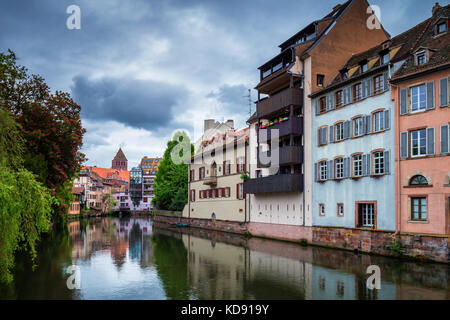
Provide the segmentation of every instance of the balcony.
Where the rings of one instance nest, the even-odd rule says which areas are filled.
[[[267,129],[259,129],[258,132],[262,132],[260,131],[265,130],[267,131],[267,136],[264,140],[260,135],[259,140],[261,142],[266,142],[270,140],[271,140],[271,130],[275,130],[278,129],[279,131],[279,137],[290,135],[290,134],[297,135],[303,134],[303,118],[297,117],[294,116],[283,122],[276,124],[266,128]]]
[[[292,165],[299,164],[303,163],[303,146],[287,146],[279,148],[279,165],[282,166]],[[258,168],[268,168],[272,165],[271,163],[267,164],[261,164],[259,157],[259,152],[258,155]],[[271,158],[271,151],[266,151],[268,152],[263,152],[267,158]]]
[[[303,94],[303,89],[297,88],[288,88],[263,100],[262,100],[257,103],[257,117],[262,118],[268,116],[278,111],[283,108],[288,107],[291,105],[298,106],[302,106]]]
[[[303,191],[303,174],[285,174],[283,175],[275,175],[261,178],[251,179],[244,181],[244,193],[249,194],[277,193],[288,192]]]
[[[213,187],[217,185],[217,177],[215,176],[209,176],[211,177],[206,177],[204,180],[203,184],[206,185]]]

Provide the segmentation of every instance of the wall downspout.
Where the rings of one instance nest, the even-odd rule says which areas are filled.
[[[304,60],[299,57],[302,63],[302,77],[303,97],[303,108],[302,106],[303,111],[303,123],[305,119],[305,115],[306,95],[304,94],[305,90],[305,64]],[[302,222],[302,226],[305,226],[305,209],[306,211],[305,204],[305,190],[303,190],[303,197]],[[307,170],[307,168],[305,168],[305,157],[304,155],[303,168],[304,168],[302,178],[303,176],[303,187],[305,179],[304,176],[305,170]],[[303,144],[307,143],[306,142],[304,138],[304,132],[303,134]],[[304,127],[304,123],[303,124],[303,128]],[[305,187],[302,188],[305,189]]]

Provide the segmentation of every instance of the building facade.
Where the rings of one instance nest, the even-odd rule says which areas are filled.
[[[144,157],[141,161],[140,167],[142,168],[143,178],[143,198],[142,202],[146,209],[151,210],[152,206],[151,202],[154,196],[154,190],[153,186],[157,171],[162,160],[162,158],[154,158]]]
[[[111,168],[114,169],[127,171],[128,169],[128,162],[126,157],[121,148],[120,147],[116,155],[112,161],[112,165]]]
[[[344,4],[335,6],[331,12],[321,19],[314,21],[280,45],[281,53],[260,67],[260,82],[257,86],[258,93],[257,112],[248,120],[251,126],[250,139],[251,179],[245,182],[244,189],[250,196],[251,211],[250,216],[249,232],[254,235],[262,235],[291,240],[312,239],[312,215],[315,210],[312,205],[313,166],[312,159],[312,104],[309,95],[313,92],[326,86],[353,53],[366,50],[388,39],[388,35],[382,27],[369,29],[367,25],[369,4],[364,0],[350,0]],[[274,159],[276,166],[262,159],[272,158],[272,149],[278,154],[278,159]],[[275,151],[272,144],[279,142],[279,152]],[[277,135],[272,129],[278,129],[278,138],[272,138],[271,133]],[[262,93],[268,97],[262,98]],[[261,135],[264,130],[266,134]]]
[[[393,88],[392,95],[395,100],[396,120],[396,143],[397,147],[396,158],[397,178],[396,182],[397,214],[397,230],[403,233],[428,234],[449,236],[450,232],[450,121],[449,87],[450,67],[449,59],[450,43],[448,31],[450,12],[450,6],[442,7],[436,4],[433,9],[433,16],[426,21],[426,25],[423,29],[422,35],[405,63],[392,79]]]
[[[248,128],[238,131],[231,129],[224,133],[218,134],[207,141],[202,141],[201,146],[201,152],[195,155],[189,165],[189,174],[188,203],[184,208],[183,213],[183,217],[194,219],[203,219],[216,221],[249,222],[249,203],[244,191],[244,182],[243,177],[248,174]]]

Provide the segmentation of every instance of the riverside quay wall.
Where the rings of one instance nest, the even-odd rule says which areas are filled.
[[[378,231],[363,229],[316,226],[311,227],[312,241],[308,241],[309,244],[313,245],[352,251],[356,250],[365,253],[397,257],[411,258],[421,260],[426,260],[445,263],[450,263],[450,237],[433,235],[421,234],[395,233],[391,231]],[[174,226],[178,223],[185,224],[192,228],[217,231],[230,233],[253,237],[279,240],[300,243],[306,240],[278,234],[274,237],[264,233],[253,233],[248,223],[243,223],[237,222],[206,219],[198,219],[159,215],[155,215],[153,219],[158,225],[165,224]]]

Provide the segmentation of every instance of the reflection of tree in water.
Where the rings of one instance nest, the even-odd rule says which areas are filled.
[[[173,237],[157,233],[154,233],[152,238],[153,250],[153,261],[164,288],[167,298],[177,300],[184,300],[189,298],[187,274],[187,251],[181,239],[177,239]]]
[[[67,288],[66,281],[68,275],[64,274],[65,268],[73,264],[71,256],[72,250],[72,245],[68,231],[57,230],[43,236],[41,241],[37,249],[38,257],[36,262],[37,266],[34,271],[28,254],[21,252],[16,256],[16,265],[13,283],[7,287],[0,285],[0,299],[73,299],[76,291],[72,291]]]

